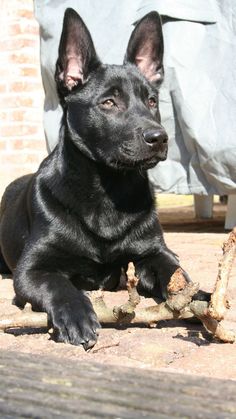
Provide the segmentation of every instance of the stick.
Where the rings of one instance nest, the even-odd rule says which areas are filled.
[[[34,312],[27,307],[26,311],[25,309],[16,313],[9,315],[0,316],[0,331],[2,330],[4,331],[11,328],[47,328],[48,326],[48,322],[47,313],[39,312]]]
[[[103,299],[102,295],[91,293],[93,294],[91,298],[94,309],[101,324],[131,324],[129,323],[152,325],[161,320],[167,320],[179,318],[182,319],[190,318],[194,316],[194,314],[186,308],[182,313],[172,310],[168,305],[167,301],[157,305],[135,310],[133,313],[124,313],[121,307],[125,306],[116,307],[116,309],[107,307]],[[8,329],[24,327],[33,328],[48,328],[47,313],[29,311],[26,312],[18,310],[20,312],[8,315],[0,316],[0,330],[4,331]],[[124,314],[118,317],[117,316],[117,311]]]
[[[193,314],[202,322],[206,330],[209,332],[216,338],[223,342],[228,343],[234,343],[236,338],[235,334],[233,331],[225,329],[222,324],[213,318],[209,317],[208,310],[208,303],[204,301],[193,301],[190,305],[190,309]]]
[[[109,323],[118,324],[116,323],[129,324],[145,324],[151,326],[157,323],[161,320],[184,319],[188,319],[194,317],[198,317],[202,322],[205,328],[221,341],[231,343],[235,341],[235,335],[234,333],[223,328],[223,326],[217,321],[208,317],[207,312],[208,303],[204,301],[195,301],[185,306],[181,311],[171,310],[168,300],[160,304],[141,309],[136,309],[131,319],[129,315],[118,318],[114,313],[114,309],[107,307],[101,295],[96,295],[92,300],[94,308],[100,322],[104,324]],[[47,317],[47,313],[25,312],[23,310],[16,314],[0,317],[0,330],[6,331],[7,329],[16,328],[48,328]],[[188,300],[191,298],[191,294],[196,292],[196,284],[184,291]],[[172,297],[171,301],[172,305],[175,301]],[[177,294],[176,298],[178,302],[179,297]]]
[[[117,322],[122,322],[123,320],[130,321],[135,317],[135,311],[134,311],[137,305],[139,304],[140,300],[140,296],[137,291],[137,287],[139,280],[135,275],[135,268],[133,262],[129,262],[128,264],[128,268],[126,274],[127,280],[126,284],[129,297],[128,302],[120,306],[115,306],[113,309],[113,315]]]
[[[226,309],[229,308],[229,304],[226,298],[226,294],[230,273],[234,259],[236,255],[236,226],[230,234],[227,240],[223,244],[223,255],[218,265],[218,273],[214,290],[211,296],[211,299],[207,313],[212,318],[218,320],[223,320]]]
[[[190,283],[182,290],[171,294],[166,302],[145,308],[135,308],[138,304],[140,300],[136,287],[138,279],[134,274],[133,262],[128,269],[128,289],[129,297],[128,302],[120,306],[116,306],[112,308],[107,307],[103,298],[103,292],[99,290],[91,292],[90,297],[95,311],[100,322],[104,324],[109,323],[127,324],[131,323],[152,325],[161,320],[166,320],[180,318],[189,318],[195,316],[186,307],[191,301],[193,296],[198,290],[198,284]],[[33,312],[28,308],[16,314],[0,316],[0,330],[7,330],[8,328],[27,327],[35,328],[42,327],[47,327],[47,317],[46,313]],[[178,272],[176,277],[180,276]],[[176,289],[173,284],[173,290]],[[185,309],[181,311],[184,307]]]

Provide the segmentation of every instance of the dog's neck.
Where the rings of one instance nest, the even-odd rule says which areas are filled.
[[[77,206],[76,202],[86,202],[94,207],[102,201],[104,205],[113,204],[119,211],[129,212],[135,207],[138,212],[147,210],[153,206],[154,202],[152,189],[149,184],[146,172],[142,173],[137,170],[130,170],[124,171],[111,168],[92,160],[83,154],[68,136],[64,135],[60,140],[58,147],[57,157],[56,157],[60,175],[60,181],[67,190],[67,198],[73,202],[73,207]]]

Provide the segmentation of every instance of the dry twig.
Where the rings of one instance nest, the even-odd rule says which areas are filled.
[[[222,320],[224,318],[224,314],[227,308],[229,308],[229,304],[226,298],[226,294],[228,285],[229,277],[233,262],[236,255],[236,226],[230,234],[227,240],[223,244],[223,255],[219,263],[218,268],[218,274],[215,285],[215,288],[211,296],[211,299],[208,310],[208,315],[214,319],[218,320]]]
[[[44,328],[48,327],[48,324],[47,313],[41,312],[33,312],[31,308],[32,307],[27,304],[25,308],[22,310],[20,310],[16,313],[8,315],[4,315],[0,316],[0,332],[1,330],[6,331],[4,330],[15,328],[13,329],[20,328]]]
[[[135,268],[133,262],[129,262],[127,272],[126,271],[127,282],[126,284],[129,297],[128,302],[120,306],[115,306],[113,309],[113,315],[115,318],[117,322],[121,322],[125,320],[127,321],[131,321],[135,316],[135,311],[134,311],[137,305],[139,304],[140,300],[140,296],[137,291],[137,285],[139,280],[135,275]]]

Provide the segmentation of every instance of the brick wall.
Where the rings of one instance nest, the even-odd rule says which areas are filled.
[[[33,14],[33,0],[0,0],[1,11],[0,12],[0,196],[9,182],[19,176],[36,170],[41,160],[46,154],[46,150],[42,123],[43,101],[44,95],[41,81],[39,59],[39,44],[38,25]]]

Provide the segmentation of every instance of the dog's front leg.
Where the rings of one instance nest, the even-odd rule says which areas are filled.
[[[70,343],[74,345],[83,345],[86,350],[91,347],[97,342],[97,331],[100,327],[97,317],[94,311],[90,300],[84,291],[77,290],[71,283],[66,274],[55,272],[47,272],[40,270],[36,270],[32,267],[29,269],[22,269],[22,264],[19,264],[14,275],[14,286],[16,294],[16,300],[22,304],[28,302],[32,304],[33,309],[35,309],[47,312],[50,322],[54,329],[54,334],[57,341]]]
[[[164,245],[156,254],[144,258],[135,265],[136,273],[139,279],[138,290],[140,294],[142,294],[160,298],[165,299],[167,298],[167,290],[168,284],[173,274],[180,265],[177,256],[170,250]],[[187,282],[191,282],[191,280],[186,272],[182,270],[184,276]]]

